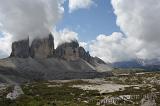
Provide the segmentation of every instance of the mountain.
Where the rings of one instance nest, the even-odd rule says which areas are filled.
[[[160,70],[160,60],[158,59],[148,59],[150,60],[146,59],[135,59],[133,60],[128,61],[124,61],[116,62],[112,63],[112,66],[116,68],[140,68],[151,71],[154,70],[155,71]]]
[[[112,63],[112,66],[116,68],[138,68],[142,67],[142,64],[138,62],[140,61],[135,60],[131,60],[129,61],[124,61],[116,62]]]
[[[19,83],[38,80],[52,80],[69,79],[96,78],[100,77],[104,77],[113,74],[110,72],[111,68],[111,67],[98,57],[94,57],[90,56],[89,52],[86,52],[84,48],[79,46],[78,42],[77,41],[73,41],[69,43],[64,43],[60,45],[55,49],[54,48],[54,39],[51,33],[49,36],[45,38],[41,38],[34,39],[30,46],[29,42],[29,38],[24,40],[18,41],[12,43],[12,51],[10,57],[3,59],[0,60],[0,82],[14,82]]]

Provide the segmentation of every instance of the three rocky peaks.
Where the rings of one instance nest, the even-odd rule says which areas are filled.
[[[10,57],[24,58],[33,57],[31,58],[41,59],[53,57],[60,58],[70,61],[71,60],[76,60],[80,58],[85,60],[86,61],[90,63],[93,63],[93,57],[90,56],[89,52],[86,52],[84,48],[79,46],[78,42],[77,41],[73,41],[69,43],[64,43],[60,45],[55,49],[54,48],[54,39],[52,34],[49,34],[48,37],[41,39],[38,38],[33,40],[33,41],[30,46],[29,41],[29,37],[28,39],[19,41],[12,43],[12,51]],[[104,63],[103,60],[102,62]]]
[[[102,60],[97,57],[94,57],[90,56],[89,52],[86,52],[84,48],[79,46],[79,45],[77,41],[73,41],[69,43],[64,43],[60,45],[55,49],[54,46],[54,39],[51,33],[50,35],[49,33],[48,37],[44,38],[38,38],[33,40],[31,44],[30,45],[29,38],[24,40],[13,42],[12,47],[12,51],[10,57],[4,59],[0,59],[0,82],[5,82],[9,83],[11,82],[22,83],[27,81],[44,80],[51,80],[72,79],[89,79],[93,78],[106,77],[106,76],[111,75],[111,73],[106,71],[110,70],[110,66],[109,66]]]

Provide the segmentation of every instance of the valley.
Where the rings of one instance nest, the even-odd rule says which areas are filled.
[[[6,98],[8,93],[12,92],[13,89],[14,91],[14,85],[8,85],[2,84],[1,87],[0,106],[160,106],[160,73],[158,72],[143,72],[127,73],[129,74],[124,73],[119,74],[112,72],[115,74],[111,77],[92,79],[62,80],[58,80],[38,81],[30,83],[25,83],[20,85],[23,91],[23,93],[17,97],[18,98],[12,99]]]

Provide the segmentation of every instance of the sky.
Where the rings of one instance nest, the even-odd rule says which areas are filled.
[[[99,57],[105,61],[108,62],[126,61],[134,59],[143,59],[147,60],[152,59],[160,59],[160,29],[160,11],[160,0],[33,0],[11,0],[0,0],[0,58],[3,58],[9,56],[11,49],[11,43],[15,41],[30,37],[31,41],[37,37],[46,37],[51,31],[55,39],[56,48],[60,44],[65,42],[69,42],[73,40],[78,40],[81,46],[83,46],[93,56]]]
[[[94,4],[92,4],[92,6],[76,10],[70,13],[69,10],[70,12],[68,5],[69,2],[67,0],[64,4],[64,18],[58,23],[57,28],[58,30],[62,29],[67,28],[76,32],[79,34],[79,39],[82,41],[88,42],[89,41],[96,38],[98,34],[102,34],[100,33],[107,34],[112,34],[112,32],[117,31],[119,31],[119,27],[117,27],[116,22],[116,17],[114,13],[113,14],[113,9],[110,0],[94,0]]]

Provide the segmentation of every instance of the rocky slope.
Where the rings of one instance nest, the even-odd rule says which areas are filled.
[[[60,45],[55,49],[54,48],[54,39],[52,35],[51,34],[47,37],[42,39],[36,39],[31,43],[31,47],[29,44],[29,39],[18,41],[13,43],[12,46],[12,52],[9,58],[4,59],[0,60],[0,82],[17,82],[19,83],[27,81],[40,80],[44,80],[65,79],[73,79],[90,78],[103,77],[112,74],[109,72],[103,72],[105,71],[109,71],[110,67],[102,60],[96,57],[91,57],[89,53],[84,50],[84,48],[80,47],[77,41],[73,41],[69,43],[65,43]]]

